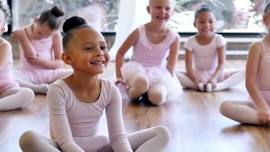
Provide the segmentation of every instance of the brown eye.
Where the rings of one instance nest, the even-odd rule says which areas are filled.
[[[105,46],[101,46],[100,49],[104,51],[107,51],[107,47]]]
[[[85,47],[84,50],[89,51],[93,50],[93,48],[91,47]]]

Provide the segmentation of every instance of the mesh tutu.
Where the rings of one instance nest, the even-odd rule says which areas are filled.
[[[167,69],[163,66],[144,67],[144,66],[136,62],[132,61],[126,63],[122,66],[121,71],[124,81],[128,81],[127,80],[135,75],[139,74],[143,74],[144,75],[148,78],[150,86],[156,83],[160,83],[164,84],[168,91],[168,99],[173,98],[176,96],[180,95],[183,91],[181,85],[176,76],[177,75],[172,76]]]
[[[0,81],[0,94],[5,91],[11,88],[15,88],[19,87],[19,84],[16,82],[12,80],[10,81],[6,80],[4,81]]]
[[[0,82],[0,93],[1,93],[11,88],[19,87],[19,83],[14,80],[12,75],[8,72],[6,73],[0,73],[0,79],[1,77]]]

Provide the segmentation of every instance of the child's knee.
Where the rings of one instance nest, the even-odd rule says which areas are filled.
[[[231,103],[229,102],[223,102],[220,106],[220,112],[224,115],[226,115],[231,106]]]
[[[19,144],[22,150],[25,151],[28,149],[32,149],[30,148],[33,147],[34,141],[38,140],[35,132],[31,131],[27,131],[25,132],[21,135],[21,136],[19,140]]]
[[[157,85],[152,87],[151,87],[148,92],[148,97],[151,102],[152,103],[156,105],[160,105],[164,103],[166,101],[167,93],[168,95],[167,90],[165,87],[166,86],[161,85]]]
[[[22,92],[24,99],[23,99],[25,102],[24,106],[26,106],[30,105],[33,101],[35,96],[34,92],[30,89],[28,88],[24,88],[22,91]]]
[[[168,144],[170,140],[171,136],[170,131],[168,130],[169,129],[163,126],[159,126],[154,128],[159,136],[161,136],[165,143],[166,144]]]
[[[148,97],[152,104],[156,105],[160,105],[164,103],[166,100],[166,95],[160,92],[149,92],[148,95]]]
[[[148,90],[149,86],[149,82],[146,77],[142,76],[139,76],[135,78],[134,81],[134,85],[133,83],[134,87],[135,87],[143,92],[146,92]]]

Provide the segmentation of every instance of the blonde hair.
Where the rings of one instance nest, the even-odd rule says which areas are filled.
[[[175,6],[175,0],[170,0],[173,7]],[[149,0],[149,4],[150,6],[152,2],[156,0]]]

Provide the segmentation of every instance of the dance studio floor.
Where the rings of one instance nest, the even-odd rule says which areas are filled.
[[[185,90],[181,98],[176,102],[169,103],[159,107],[152,107],[141,105],[136,105],[128,103],[126,99],[123,100],[123,115],[126,131],[131,132],[146,128],[153,126],[162,125],[166,126],[170,131],[172,136],[170,144],[167,152],[270,152],[270,129],[265,127],[243,125],[223,117],[219,112],[219,107],[223,100],[248,101],[249,97],[245,88],[244,83],[240,85],[227,91],[211,93],[203,93]],[[0,112],[0,152],[16,152],[20,151],[18,143],[19,136],[26,130],[34,130],[49,137],[48,112],[46,100],[46,96],[42,95],[37,95],[33,104],[29,107],[24,109],[5,112]],[[226,65],[227,68],[245,68],[245,60],[229,60]],[[112,80],[114,79],[114,63],[111,62],[102,77]],[[99,132],[103,134],[107,134],[106,125],[106,120],[102,116]],[[183,62],[179,62],[178,67],[184,67]]]

